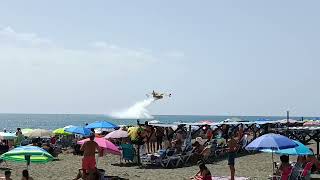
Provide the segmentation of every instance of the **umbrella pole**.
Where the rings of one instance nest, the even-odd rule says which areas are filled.
[[[99,154],[96,159],[97,159],[96,162],[96,166],[98,169],[99,156]]]
[[[273,174],[274,176],[274,162],[273,149],[272,151],[272,162]]]

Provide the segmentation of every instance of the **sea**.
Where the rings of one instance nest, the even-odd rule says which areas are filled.
[[[111,117],[107,115],[83,114],[0,114],[0,131],[4,131],[2,130],[5,129],[9,131],[13,131],[17,128],[36,128],[47,129],[52,130],[70,125],[83,126],[87,123],[91,123],[97,121],[108,121],[114,123],[118,125],[137,125],[137,119],[116,119]],[[225,120],[229,118],[239,118],[246,121],[255,121],[259,119],[278,120],[287,118],[283,116],[225,116],[203,115],[153,115],[154,119],[159,121],[162,123],[187,122],[197,122],[207,120],[215,122],[219,122]],[[304,119],[320,119],[317,117],[304,117]],[[301,120],[301,117],[289,117],[292,119]],[[145,119],[139,119],[140,123],[144,123]],[[146,121],[152,120],[151,118]]]

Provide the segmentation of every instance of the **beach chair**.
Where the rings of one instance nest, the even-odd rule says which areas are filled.
[[[183,163],[183,162],[182,158],[180,154],[177,154],[175,149],[167,149],[164,155],[162,157],[161,155],[159,161],[161,165],[161,166],[166,168],[170,166],[177,167],[181,164]]]
[[[181,154],[180,155],[181,158],[184,165],[189,165],[190,159],[193,153],[192,151],[193,151],[192,147],[191,149],[189,149],[185,151]]]
[[[240,147],[238,150],[238,152],[246,152],[245,146],[246,147],[247,146],[249,142],[248,136],[246,133],[242,138],[239,143]]]
[[[299,179],[304,180],[309,180],[310,178],[310,176],[313,164],[312,162],[308,162],[305,166],[303,170],[302,170],[300,174]]]
[[[123,160],[127,161],[131,162],[129,161],[133,162],[134,156],[135,153],[134,148],[132,144],[121,144],[120,147],[122,151],[121,158]]]

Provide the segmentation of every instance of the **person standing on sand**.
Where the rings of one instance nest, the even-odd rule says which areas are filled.
[[[83,151],[83,156],[84,156],[82,160],[82,168],[85,174],[89,173],[89,171],[94,171],[96,168],[96,164],[95,153],[97,149],[99,153],[100,151],[100,149],[98,145],[94,140],[95,136],[94,134],[91,134],[90,139],[91,140],[87,141],[81,146],[80,150]]]
[[[234,139],[234,135],[232,134],[229,135],[230,138],[227,144],[228,146],[227,151],[228,149],[228,164],[230,169],[231,179],[232,180],[236,179],[235,178],[235,166],[234,168],[235,163],[236,153],[238,149],[238,145],[236,140]]]
[[[28,170],[23,170],[22,172],[22,176],[21,180],[33,180],[33,178],[29,176],[29,174]]]
[[[10,170],[6,170],[5,172],[5,176],[2,178],[0,178],[0,179],[7,180],[12,180],[11,175],[11,171]]]

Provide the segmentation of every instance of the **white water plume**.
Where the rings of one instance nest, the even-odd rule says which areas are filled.
[[[153,119],[153,117],[146,108],[153,102],[156,100],[153,98],[149,98],[144,100],[136,103],[132,106],[125,110],[124,111],[116,112],[111,113],[111,116],[115,118],[124,119]]]

